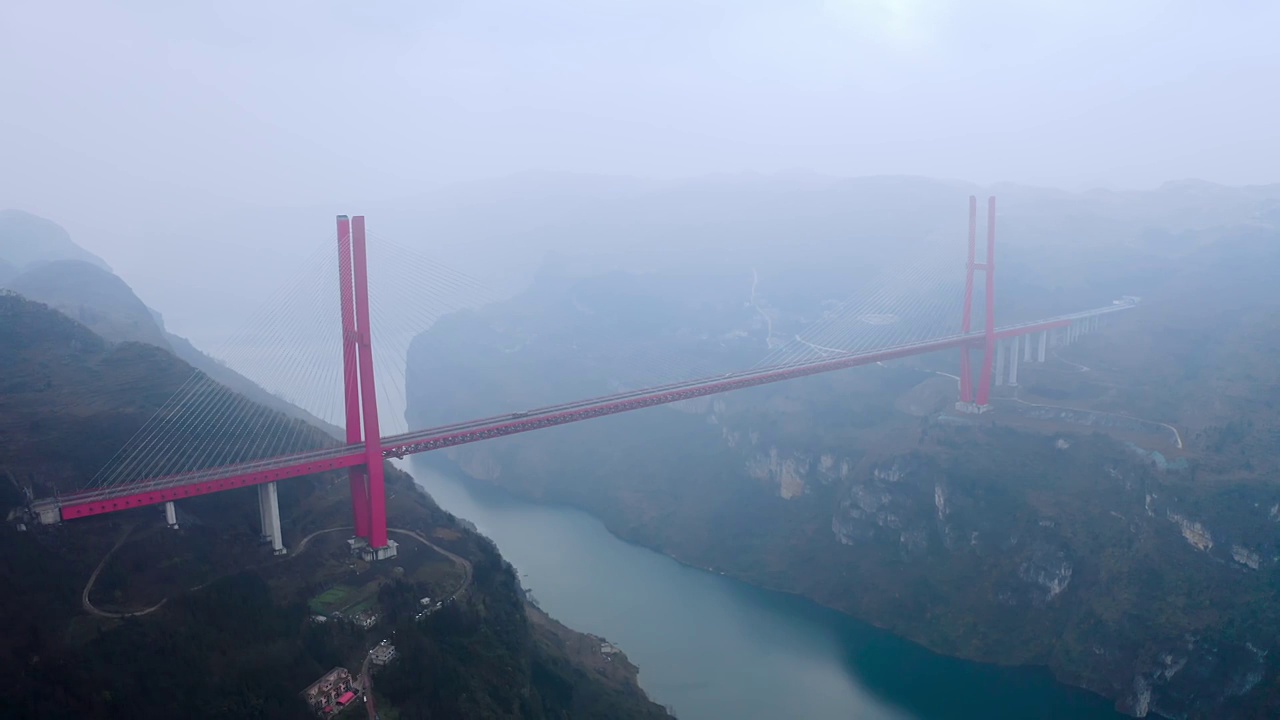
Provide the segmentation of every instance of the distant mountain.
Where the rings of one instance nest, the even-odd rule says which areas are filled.
[[[140,342],[110,342],[70,317],[43,304],[12,293],[0,293],[0,466],[19,484],[33,487],[40,496],[79,487],[98,471],[195,371],[176,357],[168,349]],[[257,406],[243,411],[245,418],[258,413],[267,423],[292,424],[298,422]],[[298,449],[313,449],[333,443],[318,431],[311,431]],[[225,445],[251,440],[229,435],[220,438]],[[217,393],[233,394],[230,390],[218,388]]]
[[[135,341],[170,350],[169,342],[150,309],[137,297],[125,282],[105,268],[83,260],[58,260],[40,264],[5,283],[12,290],[57,309],[112,342]]]
[[[26,254],[6,255],[7,246],[0,246],[0,286],[47,305],[75,320],[110,342],[140,342],[167,350],[220,383],[270,408],[322,428],[335,437],[340,434],[338,429],[266,391],[248,379],[199,350],[186,339],[168,332],[164,327],[162,315],[145,304],[125,281],[112,273],[105,263],[77,246],[62,228],[47,220],[15,211],[4,211],[0,217],[19,218],[8,226],[12,247],[23,248]],[[6,264],[6,258],[32,256],[45,258],[28,265],[28,270],[6,277],[6,268],[14,269],[13,263]],[[81,256],[89,259],[52,259],[59,255]]]
[[[1074,192],[1008,183],[990,185],[915,176],[843,177],[804,173],[722,174],[663,181],[558,173],[528,173],[445,188],[415,198],[391,200],[369,209],[370,221],[403,244],[414,244],[505,289],[527,288],[535,268],[552,252],[576,275],[595,274],[617,269],[633,271],[804,272],[828,288],[850,287],[849,271],[928,258],[963,258],[968,195],[998,197],[999,263],[1005,278],[1018,278],[1046,286],[1086,291],[1097,275],[1134,258],[1161,253],[1165,248],[1148,246],[1152,238],[1228,225],[1280,224],[1280,185],[1229,187],[1201,181],[1177,181],[1151,190]]]
[[[32,268],[42,263],[60,260],[81,260],[108,271],[109,267],[102,259],[74,243],[66,230],[50,220],[18,210],[0,210],[0,260],[20,271]]]
[[[136,341],[166,349],[170,347],[158,318],[111,269],[102,259],[77,245],[66,230],[52,221],[20,210],[0,210],[0,285],[52,307],[80,322],[111,342]]]

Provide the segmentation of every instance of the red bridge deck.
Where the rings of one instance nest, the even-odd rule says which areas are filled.
[[[383,457],[400,457],[685,400],[868,364],[982,343],[986,334],[975,332],[865,352],[842,354],[796,364],[740,372],[650,388],[390,436],[382,439]],[[43,515],[58,510],[62,520],[86,517],[364,464],[365,444],[359,443],[154,479],[106,489],[90,490],[33,503],[33,508]],[[1073,314],[997,328],[995,336],[1002,339],[1068,326],[1074,321],[1129,309],[1132,304],[1116,304]]]

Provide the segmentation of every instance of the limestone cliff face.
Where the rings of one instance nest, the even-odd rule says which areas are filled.
[[[927,421],[917,449],[900,452],[842,442],[745,413],[732,402],[703,401],[616,420],[616,426],[588,425],[452,449],[447,454],[465,474],[533,498],[573,503],[598,515],[625,538],[657,547],[680,559],[808,596],[943,652],[990,662],[1049,666],[1059,678],[1109,696],[1129,715],[1193,719],[1227,717],[1274,685],[1280,639],[1270,631],[1271,584],[1280,572],[1280,489],[1209,498],[1193,478],[1099,435],[1043,436]],[[712,513],[696,504],[707,500],[751,503],[763,554],[707,539],[739,533],[734,513]],[[698,530],[651,520],[684,505]]]
[[[1172,719],[1218,717],[1228,705],[1276,674],[1268,659],[1277,646],[1276,638],[1262,632],[1225,635],[1210,612],[1165,616],[1187,600],[1160,586],[1171,578],[1227,576],[1226,582],[1278,569],[1275,546],[1259,542],[1258,530],[1280,525],[1280,504],[1252,502],[1217,511],[1218,516],[1253,518],[1241,524],[1215,522],[1169,486],[1184,479],[1133,454],[1092,466],[1081,487],[1043,485],[1029,478],[1024,487],[1000,487],[996,479],[961,475],[937,452],[912,452],[861,463],[822,448],[773,442],[766,432],[735,426],[733,417],[721,414],[721,439],[739,454],[744,474],[784,501],[806,496],[828,504],[832,539],[855,552],[863,569],[876,564],[918,578],[911,586],[939,593],[939,609],[1003,626],[1011,636],[1031,637],[1036,645],[1022,661],[1050,664],[1063,678],[1115,698],[1118,709],[1140,718],[1155,712]],[[1087,463],[1081,439],[1044,440],[1044,462]],[[861,613],[854,613],[910,635],[930,621]],[[1021,651],[972,651],[956,636],[955,645],[941,644],[941,650],[1007,662]],[[1164,567],[1142,569],[1150,561]],[[1129,609],[1116,614],[1113,603]],[[935,626],[927,633],[949,632]]]
[[[907,455],[872,465],[849,480],[834,507],[831,530],[839,542],[873,552],[891,545],[903,560],[967,566],[977,585],[988,589],[972,599],[977,606],[1002,607],[1003,620],[1013,626],[1089,611],[1091,605],[1125,599],[1109,596],[1125,590],[1098,584],[1096,576],[1087,578],[1085,587],[1078,587],[1079,565],[1090,577],[1100,572],[1099,561],[1076,536],[1082,528],[1065,526],[1061,520],[1043,518],[1030,525],[1015,515],[988,514],[979,493],[951,481],[939,466],[917,455]],[[1219,629],[1208,625],[1195,632],[1181,632],[1172,624],[1164,628],[1154,618],[1157,608],[1147,608],[1149,645],[1118,627],[1094,627],[1079,638],[1088,642],[1094,668],[1085,684],[1117,698],[1118,709],[1141,718],[1154,711],[1170,718],[1214,717],[1222,705],[1247,693],[1275,671],[1267,663],[1268,654],[1275,649],[1275,637],[1261,632],[1227,642]],[[1214,539],[1233,534],[1230,528],[1216,529],[1160,495],[1127,492],[1106,510],[1111,519],[1124,522],[1128,536],[1151,535],[1161,539],[1158,552],[1200,565],[1203,572],[1252,573],[1274,567],[1278,559],[1257,547]],[[1136,487],[1119,468],[1108,468],[1107,475],[1123,489]],[[1261,521],[1269,510],[1254,508]],[[943,592],[962,592],[960,587],[948,587]]]
[[[760,481],[783,499],[791,500],[812,491],[813,486],[826,486],[849,477],[854,464],[850,459],[831,452],[812,453],[794,450],[780,450],[776,444],[762,445],[760,432],[755,430],[737,431],[723,425],[721,433],[722,440],[730,448],[739,450],[743,457],[743,468],[747,477]]]
[[[816,456],[797,452],[780,452],[776,445],[747,454],[744,465],[747,476],[765,483],[771,488],[776,486],[778,496],[789,500],[809,492],[813,484],[828,485],[834,481],[847,478],[851,470],[851,462],[846,458],[839,458],[831,453],[823,453]]]
[[[894,547],[902,560],[937,561],[950,557],[984,566],[985,581],[995,588],[987,600],[995,606],[1040,606],[1054,600],[1070,586],[1074,566],[1072,556],[1056,534],[1056,522],[1042,519],[1029,526],[1014,516],[1003,517],[986,513],[979,493],[952,482],[939,464],[923,454],[908,454],[869,466],[850,479],[834,508],[830,527],[837,540],[844,545],[878,548]]]

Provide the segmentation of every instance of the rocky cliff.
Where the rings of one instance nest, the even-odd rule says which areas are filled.
[[[451,456],[467,475],[533,498],[578,505],[602,517],[613,531],[699,566],[714,567],[755,583],[804,594],[946,653],[1003,664],[1048,665],[1060,679],[1112,697],[1120,710],[1140,717],[1153,712],[1172,718],[1242,717],[1274,703],[1275,597],[1280,491],[1270,488],[1204,488],[1188,470],[1166,471],[1124,444],[1097,434],[1044,436],[994,426],[930,424],[918,432],[914,447],[898,452],[841,452],[833,448],[772,442],[767,431],[735,423],[733,410],[696,416],[659,409],[594,433],[587,427],[454,449]],[[603,440],[641,433],[656,437],[653,450]]]
[[[1277,668],[1280,508],[1274,449],[1280,430],[1280,380],[1273,362],[1280,301],[1265,275],[1278,256],[1275,232],[1251,230],[1178,240],[1189,269],[1143,280],[1144,307],[1110,329],[1070,349],[1076,355],[1024,371],[1019,395],[1003,389],[995,413],[974,418],[953,415],[954,382],[924,360],[867,367],[453,449],[449,455],[466,474],[530,498],[574,505],[601,517],[615,533],[701,567],[713,567],[759,585],[800,593],[943,652],[991,662],[1048,666],[1061,680],[1105,694],[1128,714],[1191,718],[1270,716],[1280,709]],[[699,334],[668,328],[660,334],[625,324],[645,308],[633,283],[627,294],[640,305],[618,315],[604,336],[546,297],[455,319],[414,340],[409,369],[409,422],[421,426],[614,390],[601,348],[617,341],[638,356],[672,337],[703,336],[709,354],[764,337],[743,313],[725,312]],[[541,338],[536,352],[503,337]],[[1186,309],[1186,293],[1196,287],[1204,302]],[[664,291],[661,308],[679,323]],[[573,347],[556,351],[551,336]],[[538,304],[550,317],[531,317]],[[478,350],[469,340],[489,338]]]

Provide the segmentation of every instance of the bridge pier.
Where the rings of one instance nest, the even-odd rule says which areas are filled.
[[[1045,330],[1040,333],[1038,352],[1038,362],[1042,363],[1046,362],[1047,354],[1047,348],[1049,336],[1049,330]]]
[[[1026,335],[1022,337],[1022,344],[1024,352],[1023,361],[1028,363],[1033,361],[1032,344],[1031,342],[1033,335]]]
[[[265,497],[265,485],[258,485],[256,488],[258,495],[260,538],[261,543],[267,543],[271,542],[271,521],[268,516],[269,504]]]
[[[274,554],[279,555],[286,554],[287,550],[283,547],[279,511],[277,487],[275,481],[258,485],[260,516],[262,524],[262,536],[264,541],[270,542]]]
[[[1020,338],[1016,336],[1010,339],[1010,355],[1008,385],[1012,387],[1016,387],[1019,362],[1019,346]]]
[[[1002,341],[996,341],[996,351],[994,375],[995,383],[998,387],[1004,384],[1006,347],[1006,343]]]
[[[171,529],[177,529],[179,526],[176,517],[176,509],[173,501],[164,502],[164,512],[167,526]]]

